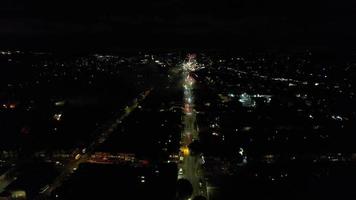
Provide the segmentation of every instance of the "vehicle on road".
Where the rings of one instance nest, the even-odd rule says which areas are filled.
[[[181,167],[179,170],[179,175],[183,175],[183,169]]]

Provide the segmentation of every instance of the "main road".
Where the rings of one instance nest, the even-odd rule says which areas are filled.
[[[194,153],[190,152],[189,146],[192,142],[199,139],[199,134],[196,117],[196,112],[194,108],[194,89],[195,81],[192,75],[193,72],[196,68],[196,62],[194,57],[190,56],[188,61],[184,62],[182,67],[183,69],[182,75],[183,77],[183,86],[184,96],[183,102],[184,102],[182,119],[183,129],[181,135],[181,151],[183,155],[183,161],[179,165],[179,173],[178,178],[182,178],[186,179],[190,181],[193,187],[193,193],[191,199],[199,195],[207,197],[206,186],[205,180],[203,175],[201,166],[202,162],[201,155]]]

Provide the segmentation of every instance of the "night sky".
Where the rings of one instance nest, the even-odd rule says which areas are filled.
[[[44,0],[31,1],[3,0],[0,6],[0,41],[4,47],[45,48],[74,46],[79,49],[103,47],[213,47],[223,47],[227,46],[235,48],[257,47],[278,48],[305,47],[314,47],[353,48],[356,43],[356,28],[354,20],[356,19],[356,1],[321,0],[303,1],[290,1],[276,0],[272,1],[248,0],[227,0],[211,1],[197,0],[193,1],[183,0],[155,0],[145,1],[139,0],[115,1],[111,0],[91,1],[78,0],[74,1]]]

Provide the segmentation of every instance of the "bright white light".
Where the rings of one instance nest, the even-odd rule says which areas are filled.
[[[332,115],[331,118],[335,120],[342,121],[343,121],[343,117],[336,115]]]
[[[239,149],[239,153],[242,157],[244,153],[244,152],[243,148],[241,148]]]
[[[251,98],[251,96],[245,93],[244,93],[240,95],[239,102],[241,102],[244,107],[254,107],[256,106],[256,102]]]
[[[63,106],[65,103],[65,101],[57,101],[59,102],[55,102],[55,106]]]
[[[194,58],[190,58],[188,61],[184,62],[182,66],[183,68],[183,70],[188,71],[195,71],[198,67],[196,60]]]
[[[62,117],[62,114],[56,114],[52,117],[57,121],[60,121]]]

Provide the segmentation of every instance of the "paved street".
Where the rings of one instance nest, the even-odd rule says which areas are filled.
[[[183,73],[182,73],[184,81],[183,80],[184,98],[184,109],[182,119],[183,127],[181,141],[181,148],[183,152],[184,158],[183,162],[179,166],[181,173],[178,178],[183,178],[188,179],[191,183],[193,187],[193,192],[192,199],[196,196],[201,195],[207,197],[206,189],[206,185],[203,173],[201,167],[201,159],[199,155],[193,154],[190,151],[188,147],[192,142],[199,139],[199,136],[196,118],[196,112],[194,109],[194,87],[195,81],[191,74],[194,70],[194,62],[189,59],[189,61],[183,64]]]

